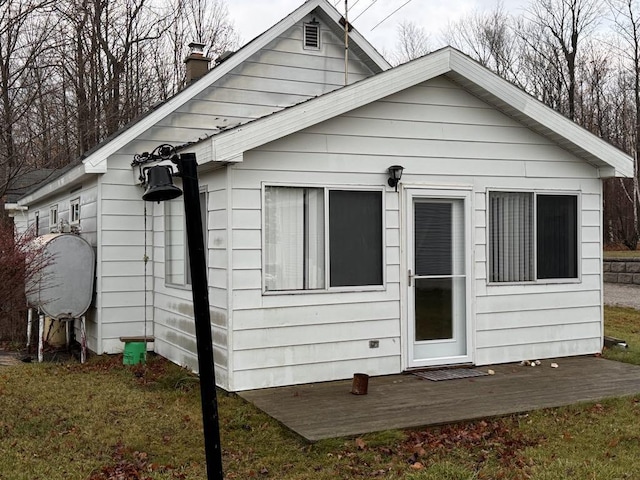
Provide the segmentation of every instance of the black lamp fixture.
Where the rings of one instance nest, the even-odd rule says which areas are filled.
[[[387,171],[388,171],[389,175],[388,184],[390,187],[394,187],[396,192],[398,191],[398,184],[402,176],[403,171],[405,167],[398,165],[394,165],[389,167]]]
[[[173,185],[172,179],[173,169],[171,165],[158,165],[142,168],[146,163],[170,160],[177,168],[178,174],[182,179],[184,193],[184,203],[186,230],[191,276],[193,305],[202,407],[204,439],[208,480],[223,480],[222,459],[214,361],[210,316],[203,230],[201,216],[196,155],[192,153],[178,154],[176,148],[170,145],[162,144],[150,153],[135,154],[132,166],[140,168],[140,181],[148,187],[142,197],[146,201],[164,201],[176,198],[183,194],[179,188]]]

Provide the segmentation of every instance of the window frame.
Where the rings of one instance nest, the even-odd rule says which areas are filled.
[[[80,225],[80,197],[72,199],[69,203],[69,225]],[[76,216],[77,214],[77,218],[73,218]],[[74,214],[75,211],[75,216]]]
[[[59,217],[58,212],[59,214],[58,205],[59,204],[54,204],[49,207],[49,227],[50,231],[57,228],[58,227]],[[52,220],[55,215],[55,221]]]
[[[486,191],[486,197],[485,202],[486,208],[485,212],[486,222],[486,281],[488,286],[531,285],[570,284],[575,284],[582,283],[582,242],[581,238],[583,210],[582,209],[582,192],[578,190],[558,190],[536,189],[501,188],[488,188]],[[514,281],[502,282],[490,280],[491,276],[490,265],[491,235],[490,216],[490,194],[494,192],[503,193],[528,193],[532,194],[533,208],[532,237],[533,245],[533,258],[534,280]],[[538,278],[538,260],[537,227],[538,219],[537,196],[571,196],[576,197],[576,252],[577,270],[576,277],[564,278],[554,278],[542,279]]]
[[[378,185],[357,185],[351,184],[347,185],[329,184],[295,183],[263,182],[261,190],[261,272],[262,294],[266,296],[281,295],[292,295],[321,294],[347,292],[383,291],[387,289],[386,254],[387,237],[386,226],[386,215],[385,188]],[[266,285],[266,265],[267,261],[266,254],[266,190],[269,187],[300,188],[314,188],[323,190],[324,215],[324,288],[291,290],[267,290]],[[382,281],[380,285],[362,285],[333,287],[330,285],[331,277],[330,267],[329,194],[331,190],[380,192],[381,198],[381,251]]]
[[[184,199],[182,195],[176,200],[182,201],[183,223],[183,231],[182,229],[184,261],[183,262],[182,275],[184,279],[183,283],[172,282],[168,280],[167,266],[168,264],[167,257],[168,253],[167,242],[167,236],[169,232],[167,229],[167,209],[170,208],[170,201],[164,202],[162,215],[164,223],[164,242],[163,246],[164,252],[164,283],[165,287],[183,290],[191,290],[192,286],[188,253],[188,243],[186,227],[186,217],[184,214]],[[209,264],[208,245],[209,232],[208,225],[208,211],[209,193],[207,185],[199,185],[199,195],[201,210],[201,217],[203,221],[203,238],[205,253],[205,260],[207,268],[207,278],[208,276],[208,268]],[[202,212],[202,205],[203,195],[205,210]]]

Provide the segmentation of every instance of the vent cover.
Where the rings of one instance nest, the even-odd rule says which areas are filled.
[[[304,23],[304,47],[310,49],[320,49],[320,24],[313,22],[315,23]]]

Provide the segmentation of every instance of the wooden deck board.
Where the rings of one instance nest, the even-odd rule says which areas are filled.
[[[241,396],[309,441],[398,428],[408,428],[456,422],[599,400],[610,397],[640,394],[640,367],[595,357],[573,357],[542,361],[542,366],[532,367],[509,364],[493,366],[496,375],[436,382],[421,379],[412,375],[395,375],[369,378],[368,395],[351,395],[351,380],[293,386],[240,392]],[[556,369],[550,368],[550,363],[555,361],[560,366]]]

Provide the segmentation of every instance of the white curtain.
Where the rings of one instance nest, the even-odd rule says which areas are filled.
[[[267,290],[298,290],[324,287],[324,202],[322,189],[314,189],[283,187],[267,187],[265,198],[265,281]]]
[[[534,277],[533,202],[533,194],[526,192],[489,192],[489,274],[491,282],[511,282],[532,281]]]
[[[165,225],[165,279],[167,283],[180,285],[184,285],[186,281],[185,275],[186,271],[186,243],[184,211],[184,204],[182,198],[178,198],[165,203],[165,215],[164,219]]]

